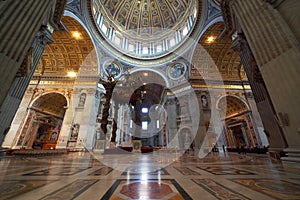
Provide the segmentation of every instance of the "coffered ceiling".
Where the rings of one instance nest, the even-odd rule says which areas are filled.
[[[62,20],[63,23],[67,29],[67,31],[54,31],[52,39],[53,43],[46,46],[46,48],[38,65],[35,75],[39,75],[41,74],[45,75],[66,76],[68,71],[72,71],[77,72],[80,67],[84,62],[86,66],[87,65],[94,63],[86,61],[86,59],[93,59],[97,60],[95,55],[88,56],[94,48],[93,44],[88,34],[82,26],[74,19],[70,17],[63,17]]]
[[[193,70],[191,75],[198,77],[197,73],[206,74],[207,78],[214,79],[218,73],[222,78],[224,80],[234,81],[247,80],[246,74],[243,69],[239,55],[233,49],[232,41],[231,37],[225,35],[225,25],[222,21],[214,24],[205,31],[198,43],[201,47],[202,51],[207,51],[204,53],[197,53],[200,55],[193,55],[200,58],[195,63],[199,62],[201,63],[209,58],[205,55],[209,55],[213,63],[218,68],[212,67],[209,65],[201,65],[197,66],[198,68]]]
[[[188,5],[188,1],[184,0],[140,0],[136,1],[128,0],[106,0],[104,5],[111,20],[117,23],[125,30],[130,30],[141,31],[144,29],[148,29],[149,33],[154,31],[154,29],[159,32],[159,30],[167,28],[170,29],[174,27],[179,22],[181,22],[182,18],[186,13]]]

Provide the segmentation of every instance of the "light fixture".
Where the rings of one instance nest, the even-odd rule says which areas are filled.
[[[209,44],[214,42],[216,38],[217,37],[211,36],[209,36],[208,38],[207,36],[206,43],[210,43]]]
[[[142,113],[148,113],[148,108],[145,108],[145,107],[141,109]]]
[[[67,74],[67,76],[71,78],[75,78],[77,75],[77,73],[73,71],[68,71]]]
[[[148,72],[144,72],[143,74],[146,78],[148,76]]]
[[[83,39],[82,38],[82,36],[80,32],[78,31],[72,31],[71,33],[73,38],[77,40]]]

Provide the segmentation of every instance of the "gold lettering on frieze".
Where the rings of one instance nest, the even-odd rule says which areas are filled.
[[[94,81],[87,81],[83,82],[79,81],[81,82],[76,82],[78,86],[79,85],[96,85],[96,82]]]
[[[29,84],[36,85],[36,84],[43,85],[72,85],[74,84],[73,80],[72,82],[66,81],[40,81],[38,84],[38,81],[34,80],[33,80],[29,82],[31,83]]]
[[[173,90],[171,91],[175,94],[177,94],[187,91],[189,91],[193,88],[190,86],[189,86],[175,90]]]
[[[251,89],[250,85],[244,85],[244,87],[241,85],[214,85],[198,84],[193,84],[192,87],[195,88],[208,88],[223,89],[238,89],[240,90],[245,89],[249,90]]]
[[[31,79],[30,84],[38,84],[38,80],[32,80]]]

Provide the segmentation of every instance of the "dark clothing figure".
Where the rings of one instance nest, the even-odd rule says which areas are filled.
[[[242,154],[246,154],[246,151],[244,143],[242,146],[241,144],[241,152]]]

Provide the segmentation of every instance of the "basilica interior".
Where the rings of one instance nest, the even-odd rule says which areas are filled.
[[[300,128],[299,124],[300,114],[300,67],[300,33],[299,16],[300,2],[295,0],[67,0],[8,0],[0,2],[0,70],[1,74],[0,117],[0,166],[1,178],[0,199],[193,199],[300,199]]]

